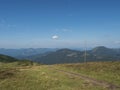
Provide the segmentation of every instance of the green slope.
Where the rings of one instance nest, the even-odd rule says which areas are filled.
[[[36,55],[32,57],[28,58],[34,61],[39,62],[45,64],[56,64],[69,63],[73,63],[84,62],[84,60],[85,52],[83,51],[79,51],[68,49],[61,49],[59,50],[55,51],[57,52],[53,52],[41,55]],[[120,49],[115,49],[107,48],[103,46],[99,46],[101,47],[97,47],[91,50],[88,50],[86,51],[87,55],[86,53],[87,62],[100,61],[115,61],[120,60]]]
[[[5,55],[0,54],[0,62],[5,62],[6,63],[18,61],[18,60],[12,57]]]
[[[66,64],[56,65],[56,68],[68,71],[74,72],[80,74],[78,73],[89,76],[90,77],[98,79],[96,80],[101,80],[106,81],[110,83],[113,83],[117,85],[120,85],[120,62],[118,61],[114,62],[90,62],[85,64],[85,63],[70,64]]]
[[[85,80],[70,74],[66,74],[66,73],[55,70],[55,68],[57,68],[61,70],[65,70],[69,72],[81,73],[88,76],[102,80],[106,80],[107,82],[112,81],[113,81],[112,83],[116,85],[120,85],[120,71],[119,73],[120,66],[120,62],[108,62],[88,63],[87,65],[83,64],[70,64],[52,65],[34,65],[36,64],[25,66],[20,66],[16,62],[12,63],[0,63],[0,90],[108,90],[108,88],[97,85],[94,84],[89,81]],[[105,75],[107,75],[107,79],[106,79],[103,77],[101,77]],[[114,77],[112,76],[115,75]],[[52,67],[54,68],[51,68]],[[93,76],[94,74],[94,77]]]

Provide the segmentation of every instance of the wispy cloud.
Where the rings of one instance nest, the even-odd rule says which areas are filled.
[[[10,24],[6,25],[9,27],[16,27],[16,25]]]
[[[120,44],[120,41],[115,41],[114,43],[116,44]]]
[[[63,28],[61,29],[56,29],[57,32],[72,32],[72,30],[71,29]]]
[[[62,28],[62,31],[67,32],[73,32],[71,31],[73,30],[69,29],[64,28],[63,30]]]
[[[0,19],[0,29],[3,30],[13,30],[16,26],[16,25],[8,23],[5,19]]]

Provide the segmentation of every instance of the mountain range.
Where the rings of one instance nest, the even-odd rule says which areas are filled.
[[[44,64],[56,64],[67,63],[71,63],[84,62],[86,57],[86,61],[88,62],[97,61],[113,61],[120,60],[120,51],[119,47],[118,49],[109,48],[102,46],[98,46],[100,47],[96,47],[90,50],[88,50],[87,49],[86,54],[85,56],[85,51],[81,50],[83,51],[68,49],[67,48],[61,49],[53,49],[47,48],[31,49],[33,48],[27,49],[0,49],[0,53],[5,54],[0,56],[0,59],[1,61],[5,59],[6,58],[8,58],[10,59],[11,60],[13,59],[13,61],[18,59],[22,59],[22,60],[25,59],[37,62]],[[11,57],[10,58],[8,57],[11,56],[13,56]],[[8,55],[9,55],[9,56],[6,56],[5,55]],[[16,57],[14,58],[11,58],[13,57],[14,57]],[[15,58],[17,58],[17,59],[15,59]]]
[[[45,64],[54,64],[67,63],[71,63],[84,62],[85,55],[85,51],[80,51],[68,49],[66,48],[67,49],[62,49],[52,52],[41,54],[30,56],[25,58],[27,59],[31,59],[33,61],[39,62]],[[87,62],[98,61],[111,61],[120,60],[120,49],[116,49],[108,48],[103,46],[99,46],[99,47],[94,48],[91,50],[87,50],[86,53],[86,58]]]
[[[34,55],[41,54],[48,52],[55,51],[58,49],[54,48],[28,48],[14,49],[10,49],[0,48],[0,54],[2,54],[14,57],[18,59],[22,59],[22,58]]]
[[[10,56],[5,55],[1,54],[0,55],[0,62],[2,62],[6,63],[18,61],[17,59]]]

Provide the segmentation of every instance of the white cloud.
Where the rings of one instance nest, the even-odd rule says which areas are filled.
[[[53,34],[52,39],[58,39],[59,37],[60,36],[54,35]]]
[[[115,41],[115,44],[120,44],[120,41]]]
[[[64,32],[72,32],[72,30],[64,28],[64,29],[61,30]]]

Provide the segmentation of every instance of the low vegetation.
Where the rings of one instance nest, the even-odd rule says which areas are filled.
[[[17,61],[19,60],[12,57],[5,55],[0,54],[0,62],[8,63]]]
[[[4,64],[5,63],[0,63],[0,90],[81,90],[79,89],[86,90],[102,90],[102,87],[98,86],[95,86],[88,82],[80,79],[81,78],[77,78],[70,76],[69,76],[63,73],[59,72],[56,71],[50,68],[46,65],[37,65],[33,64],[33,65],[29,67],[29,65],[27,66],[21,66],[19,65],[17,66],[18,63],[16,62],[12,63],[10,63]]]
[[[73,72],[78,73],[89,76],[90,77],[96,78],[98,80],[106,81],[110,83],[113,83],[117,85],[120,85],[120,62],[118,61],[114,62],[90,62],[85,64],[85,63],[70,64],[66,64],[56,65],[56,69],[57,68],[64,70]]]
[[[55,70],[56,69],[50,68],[52,67],[64,70],[77,73],[81,73],[84,75],[85,75],[96,78],[101,80],[105,80],[111,82],[115,84],[120,85],[120,71],[119,73],[120,67],[120,62],[105,62],[81,64],[69,64],[53,65],[43,65],[31,62],[32,61],[16,61],[18,62],[4,63],[0,63],[0,90],[108,90],[108,89],[94,84],[88,81],[82,79],[78,77],[75,77],[72,75],[65,74],[64,72],[60,72]]]

